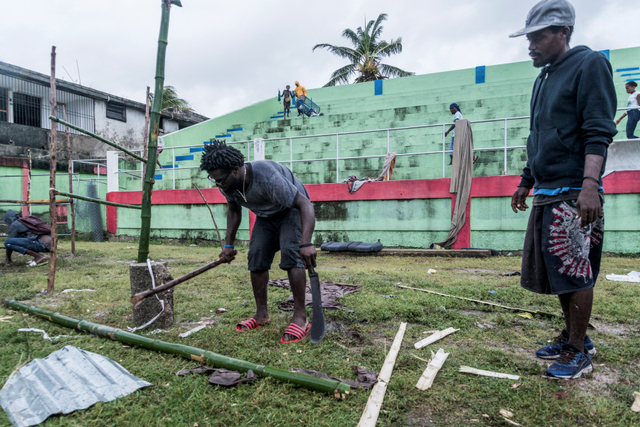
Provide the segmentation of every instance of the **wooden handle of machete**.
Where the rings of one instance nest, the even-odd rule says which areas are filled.
[[[230,262],[226,259],[220,258],[215,261],[205,265],[191,272],[157,287],[138,293],[131,297],[130,302],[136,306],[142,302],[146,298],[171,288],[204,272],[210,269],[214,268],[223,263]]]

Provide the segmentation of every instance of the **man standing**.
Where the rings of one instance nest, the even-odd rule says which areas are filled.
[[[605,56],[584,46],[568,47],[575,20],[574,7],[567,0],[543,0],[532,8],[526,20],[526,27],[510,37],[527,35],[533,66],[543,69],[534,84],[531,102],[530,134],[527,143],[528,162],[521,175],[522,179],[512,198],[511,206],[515,213],[527,210],[526,198],[532,186],[534,198],[523,249],[521,285],[526,289],[539,293],[558,295],[565,319],[565,328],[552,344],[538,349],[535,355],[545,359],[558,359],[546,370],[546,375],[566,379],[576,378],[593,370],[590,354],[595,354],[595,348],[586,333],[591,313],[594,286],[600,269],[604,221],[602,179],[608,146],[617,132],[613,120],[616,108],[616,96],[613,84],[611,66]]]
[[[295,85],[296,87],[294,90],[294,94],[296,99],[296,106],[298,110],[299,116],[303,114],[303,107],[302,107],[305,102],[305,101],[307,94],[306,88],[303,86],[297,81],[295,81]]]
[[[293,318],[280,342],[285,344],[303,340],[308,335],[310,328],[305,315],[306,266],[316,266],[316,251],[311,239],[315,224],[314,210],[306,190],[302,184],[288,168],[269,160],[245,162],[241,152],[222,141],[214,141],[205,147],[200,168],[208,173],[210,179],[220,190],[228,201],[226,243],[220,257],[231,261],[235,256],[234,241],[242,216],[242,206],[250,209],[257,217],[251,236],[248,263],[257,311],[253,317],[238,324],[235,330],[242,332],[252,330],[270,323],[267,307],[267,287],[269,272],[275,253],[280,250],[281,254],[280,268],[287,271],[294,300]]]

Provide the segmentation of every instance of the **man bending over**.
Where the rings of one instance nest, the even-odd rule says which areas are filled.
[[[310,242],[315,224],[314,210],[306,190],[302,184],[288,168],[269,160],[245,162],[241,152],[222,141],[213,141],[211,145],[206,145],[200,168],[208,173],[210,179],[220,190],[228,201],[226,243],[220,256],[231,261],[236,253],[233,245],[242,217],[242,207],[250,209],[257,217],[251,234],[248,264],[257,310],[253,317],[238,324],[236,330],[243,333],[270,323],[267,307],[267,283],[269,279],[269,271],[276,251],[281,250],[280,268],[287,271],[294,299],[294,311],[292,321],[281,339],[281,343],[290,343],[304,340],[310,329],[305,312],[306,266],[316,266],[316,250]]]

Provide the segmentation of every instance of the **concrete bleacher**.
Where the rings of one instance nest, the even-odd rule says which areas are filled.
[[[438,126],[389,131],[389,150],[398,154],[429,152],[439,153],[401,156],[397,158],[393,179],[438,178],[449,176],[448,155],[443,158],[443,129],[448,129],[452,117],[448,109],[450,102],[459,102],[464,118],[475,121],[527,116],[532,84],[538,72],[529,61],[485,67],[483,82],[478,80],[475,68],[386,80],[382,81],[382,95],[375,95],[374,82],[308,90],[310,98],[323,108],[324,117],[298,117],[294,107],[290,119],[281,118],[283,105],[275,97],[163,137],[166,149],[160,156],[160,162],[168,167],[156,175],[156,189],[173,188],[175,171],[175,188],[191,188],[192,180],[205,187],[209,185],[203,174],[196,169],[183,169],[198,166],[203,144],[215,138],[235,144],[248,158],[253,158],[253,139],[266,138],[265,154],[268,159],[289,163],[291,152],[293,160],[309,160],[291,164],[293,171],[305,183],[323,183],[340,181],[350,175],[365,176],[378,176],[382,168],[383,157],[339,160],[339,176],[336,176],[336,139],[339,139],[339,157],[384,156],[387,150],[387,131],[335,136],[336,133],[430,125]],[[503,149],[485,151],[492,147],[505,147],[504,120],[472,124],[475,145],[479,159],[474,168],[474,176],[501,175],[505,173]],[[507,146],[512,147],[525,145],[529,127],[528,119],[510,120],[507,126]],[[614,69],[635,64],[640,48],[613,50],[609,54]],[[519,174],[526,161],[526,154],[523,148],[507,150],[507,174]],[[628,96],[624,92],[624,78],[614,72],[614,78],[621,107]],[[138,190],[140,182],[121,175],[121,185]],[[175,150],[176,162],[172,165],[172,147],[197,146]],[[450,135],[444,143],[448,150]],[[331,159],[311,162],[315,159]]]

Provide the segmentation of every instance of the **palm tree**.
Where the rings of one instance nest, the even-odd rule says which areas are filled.
[[[178,111],[183,110],[194,111],[187,100],[178,97],[176,89],[172,86],[164,86],[163,90],[162,99],[162,110],[173,107],[174,111]],[[151,101],[153,101],[153,92],[149,96]]]
[[[354,48],[337,46],[325,43],[318,44],[313,47],[313,51],[318,48],[325,48],[335,55],[350,60],[349,64],[333,72],[330,81],[323,87],[334,86],[338,84],[348,84],[350,78],[356,73],[355,83],[364,82],[393,77],[404,77],[416,74],[405,71],[393,66],[381,63],[382,58],[401,53],[402,49],[402,37],[388,42],[379,39],[383,29],[381,22],[387,19],[387,14],[381,13],[374,23],[373,19],[367,23],[365,18],[365,28],[358,27],[356,31],[347,28],[343,31],[342,36],[348,39]]]

